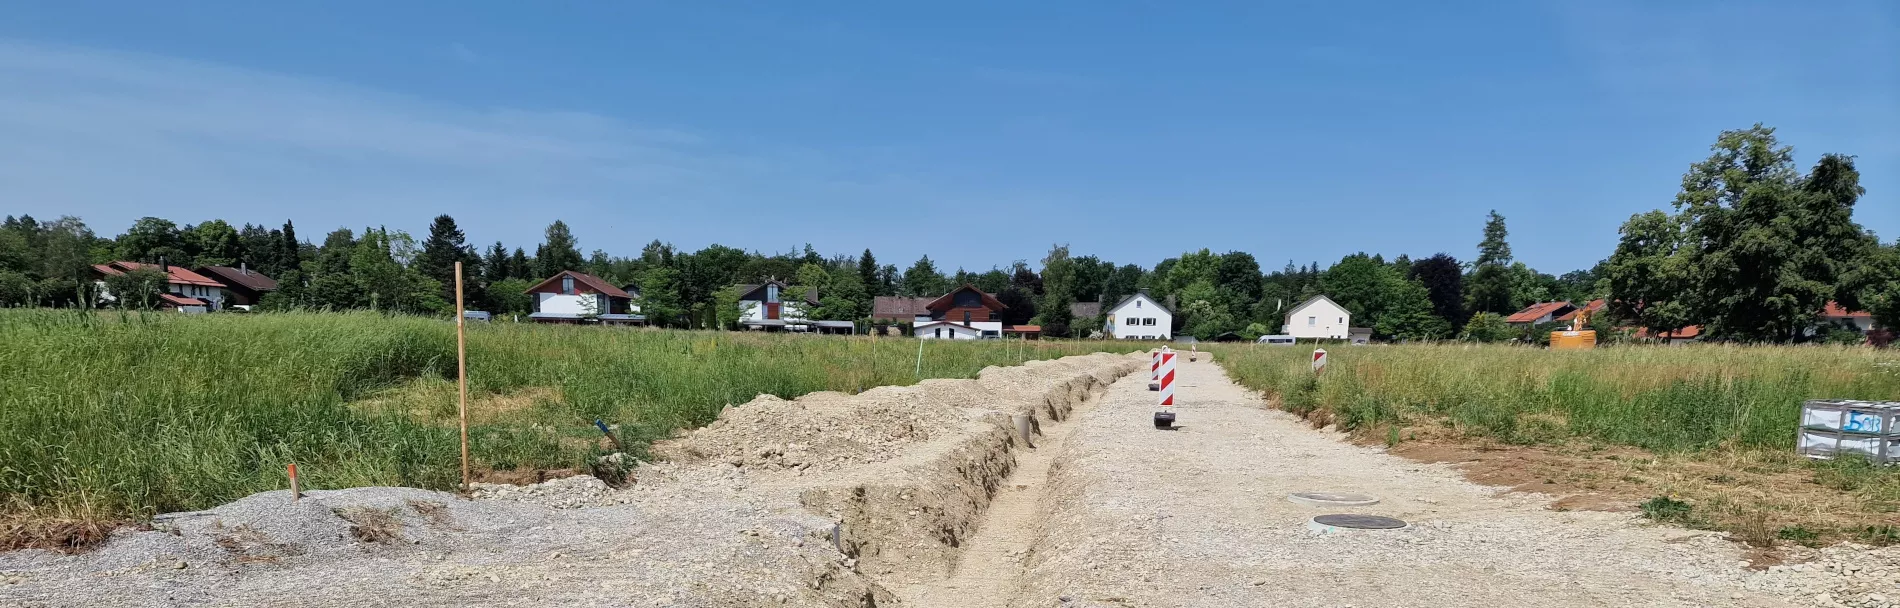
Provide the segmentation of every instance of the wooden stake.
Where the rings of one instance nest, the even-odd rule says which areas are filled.
[[[301,495],[298,477],[297,466],[295,463],[289,463],[287,469],[291,492],[293,501],[300,500]]]
[[[462,489],[467,490],[470,486],[469,440],[468,435],[465,320],[463,276],[463,265],[458,260],[455,264],[455,278],[458,372],[458,409],[462,473]]]

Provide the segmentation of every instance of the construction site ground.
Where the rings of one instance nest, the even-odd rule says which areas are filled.
[[[1900,561],[1887,549],[1832,548],[1810,564],[1751,569],[1743,547],[1714,533],[1649,524],[1630,512],[1552,511],[1550,497],[1473,484],[1447,465],[1413,462],[1312,428],[1229,381],[1207,355],[1179,363],[1176,430],[1155,430],[1145,354],[1100,354],[984,371],[976,380],[939,380],[848,395],[824,392],[789,401],[767,397],[730,408],[713,426],[655,447],[667,461],[639,467],[633,485],[617,490],[585,477],[523,487],[484,486],[471,497],[399,487],[312,491],[296,502],[285,491],[260,494],[207,511],[161,517],[151,530],[122,530],[101,548],[75,557],[37,550],[0,554],[0,606],[874,606],[1117,607],[1140,606],[1890,606],[1900,595]],[[1387,516],[1408,524],[1388,531],[1316,527],[1312,517],[1330,512]],[[1295,492],[1358,493],[1379,499],[1368,507],[1315,507],[1287,500]]]

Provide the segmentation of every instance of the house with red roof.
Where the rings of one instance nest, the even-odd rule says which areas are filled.
[[[1852,311],[1848,310],[1835,301],[1828,301],[1821,314],[1823,324],[1849,326],[1863,334],[1874,329],[1874,321],[1870,312],[1864,311]]]
[[[1583,307],[1574,308],[1570,311],[1556,317],[1553,320],[1560,323],[1569,323],[1576,319],[1579,315],[1588,313],[1589,317],[1593,318],[1602,313],[1606,307],[1606,300],[1602,299],[1596,299],[1589,302]]]
[[[633,294],[594,275],[570,270],[565,270],[527,289],[524,293],[534,296],[534,311],[529,316],[531,321],[545,323],[594,323],[624,325],[646,323],[646,318],[641,314]]]
[[[1552,322],[1576,309],[1571,303],[1566,301],[1542,302],[1531,305],[1509,316],[1505,319],[1508,324],[1515,326],[1530,326]]]
[[[105,264],[96,264],[92,266],[96,274],[95,284],[102,302],[113,303],[118,302],[118,297],[109,291],[105,279],[110,276],[121,276],[134,271],[147,270],[162,273],[166,276],[166,283],[160,290],[156,304],[159,308],[191,313],[201,313],[223,309],[225,285],[217,281],[188,269],[176,266],[125,261],[115,261]]]
[[[913,320],[913,334],[919,338],[934,339],[971,339],[1000,338],[1006,330],[999,312],[1007,307],[991,294],[986,293],[971,284],[966,284],[930,301]]]

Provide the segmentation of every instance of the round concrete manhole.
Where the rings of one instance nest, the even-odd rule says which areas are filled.
[[[1310,528],[1320,532],[1328,532],[1340,529],[1382,530],[1400,529],[1407,526],[1406,522],[1393,518],[1378,516],[1354,514],[1328,514],[1314,517],[1309,524]]]
[[[1369,495],[1350,493],[1324,492],[1300,492],[1288,495],[1288,500],[1297,504],[1319,507],[1347,507],[1368,506],[1376,504],[1380,501]]]

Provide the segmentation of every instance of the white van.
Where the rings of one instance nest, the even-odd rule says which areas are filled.
[[[1276,345],[1292,345],[1296,343],[1296,337],[1289,335],[1262,335],[1255,341],[1259,344]]]

